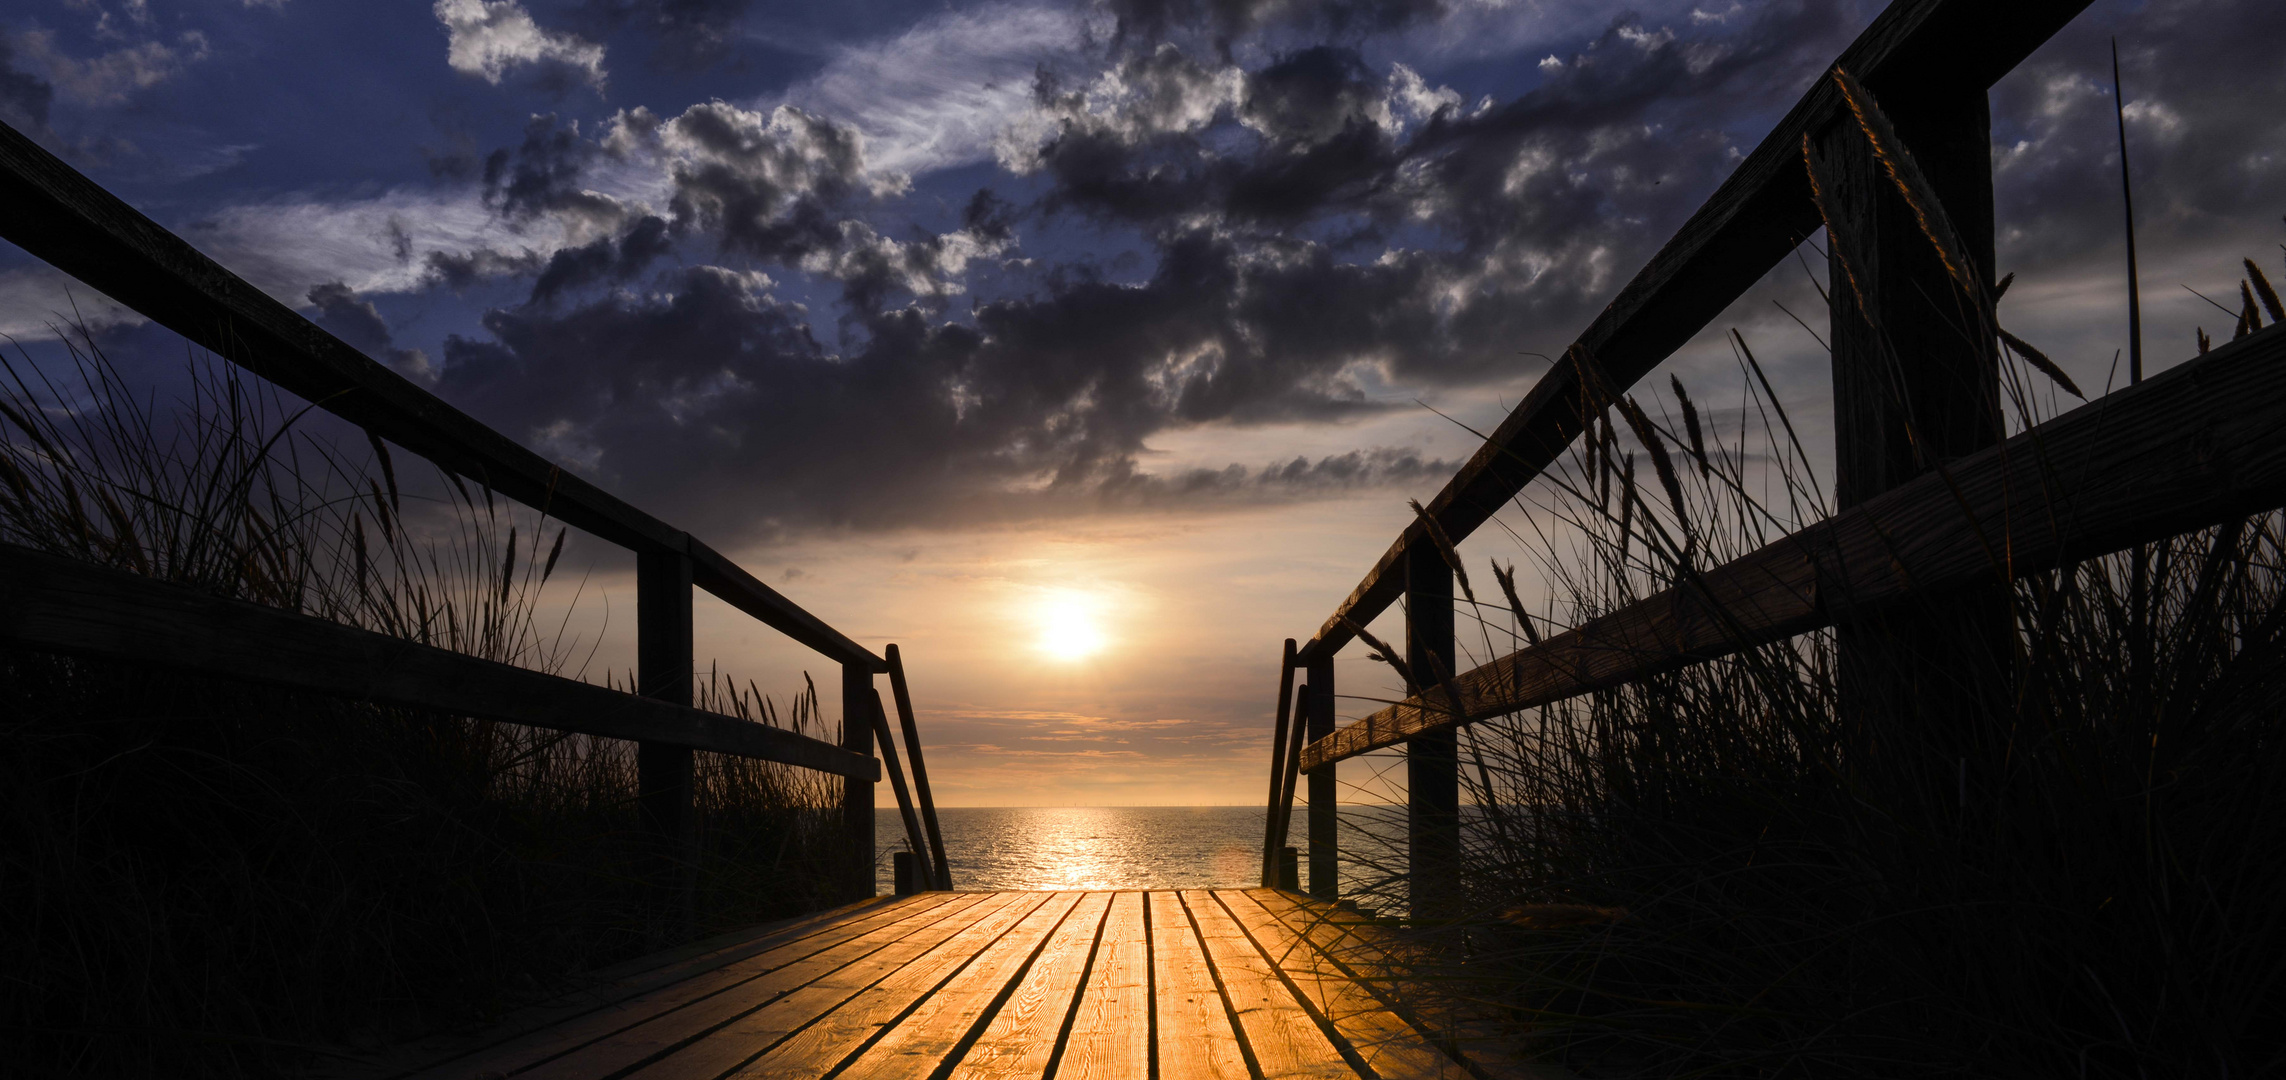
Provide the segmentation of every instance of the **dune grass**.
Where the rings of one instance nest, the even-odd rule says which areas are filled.
[[[2286,862],[2286,725],[2286,513],[2273,511],[2027,578],[1980,600],[1938,596],[1889,615],[1891,629],[1936,626],[1973,601],[2007,621],[1991,661],[1941,673],[1958,711],[1899,708],[1846,690],[1895,676],[1840,631],[1819,632],[1559,704],[1473,724],[1462,737],[1465,917],[1412,923],[1439,958],[1413,979],[1497,1010],[1543,1054],[1588,1076],[2271,1075],[2286,1067]],[[1526,569],[1550,584],[1552,607],[1532,613],[1510,596],[1461,606],[1464,649],[1477,662],[1636,601],[1825,516],[1828,504],[1811,463],[1743,338],[1733,335],[1746,406],[1735,438],[1726,441],[1675,382],[1669,409],[1600,418],[1594,431],[1521,498],[1513,536]],[[1343,840],[1367,908],[1407,911],[1402,815],[1358,815]],[[2020,428],[2047,414],[2032,365],[2005,365],[2004,387]],[[2261,308],[2247,300],[2236,334],[2262,330]]]
[[[0,650],[0,911],[0,1019],[14,1067],[33,1073],[259,1075],[483,1019],[572,984],[580,972],[671,943],[646,900],[631,744],[247,685],[167,667]],[[578,675],[592,646],[539,619],[543,587],[566,575],[563,528],[457,477],[413,474],[379,443],[327,437],[316,415],[213,358],[191,357],[176,401],[136,392],[88,333],[69,334],[62,371],[0,355],[0,540],[541,670]],[[800,913],[826,905],[841,845],[826,813],[837,793],[828,779],[783,766],[702,752],[698,757],[698,934]],[[697,686],[701,708],[827,735],[813,687],[779,703],[712,673]]]

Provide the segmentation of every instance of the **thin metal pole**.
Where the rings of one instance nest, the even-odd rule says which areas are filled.
[[[915,790],[928,838],[937,888],[948,891],[953,888],[947,855],[927,774],[913,706],[898,646],[890,643],[885,650],[892,690],[912,767]]]
[[[1287,739],[1289,709],[1292,703],[1297,645],[1295,639],[1287,638],[1283,645],[1277,706],[1274,716],[1274,726],[1262,861],[1262,885],[1267,888],[1276,886],[1278,849],[1282,843],[1282,830],[1279,823],[1281,788],[1286,769],[1282,766],[1282,757]]]

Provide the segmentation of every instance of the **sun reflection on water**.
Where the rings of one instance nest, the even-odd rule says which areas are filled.
[[[963,889],[1054,890],[1245,887],[1259,879],[1262,812],[1259,808],[1208,807],[1118,808],[946,808],[942,813],[945,838],[956,868],[956,885]],[[888,850],[901,846],[896,829],[880,828],[885,866]]]

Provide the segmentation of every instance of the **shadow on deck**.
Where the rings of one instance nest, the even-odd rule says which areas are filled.
[[[1119,892],[939,892],[866,902],[630,965],[596,988],[527,1013],[489,1034],[453,1045],[427,1044],[337,1075],[454,1078],[709,1080],[720,1077],[1146,1077],[1499,1078],[1537,1075],[1498,1043],[1459,1035],[1469,1025],[1395,1010],[1374,987],[1392,971],[1374,929],[1344,910],[1274,889]]]

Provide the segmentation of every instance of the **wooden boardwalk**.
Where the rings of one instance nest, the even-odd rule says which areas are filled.
[[[606,983],[453,1050],[410,1048],[429,1064],[379,1072],[435,1080],[605,1080],[713,1080],[724,1077],[982,1078],[1482,1078],[1533,1075],[1490,1049],[1396,1012],[1369,988],[1381,953],[1355,916],[1293,893],[1252,890],[934,893],[866,902],[622,971]]]

